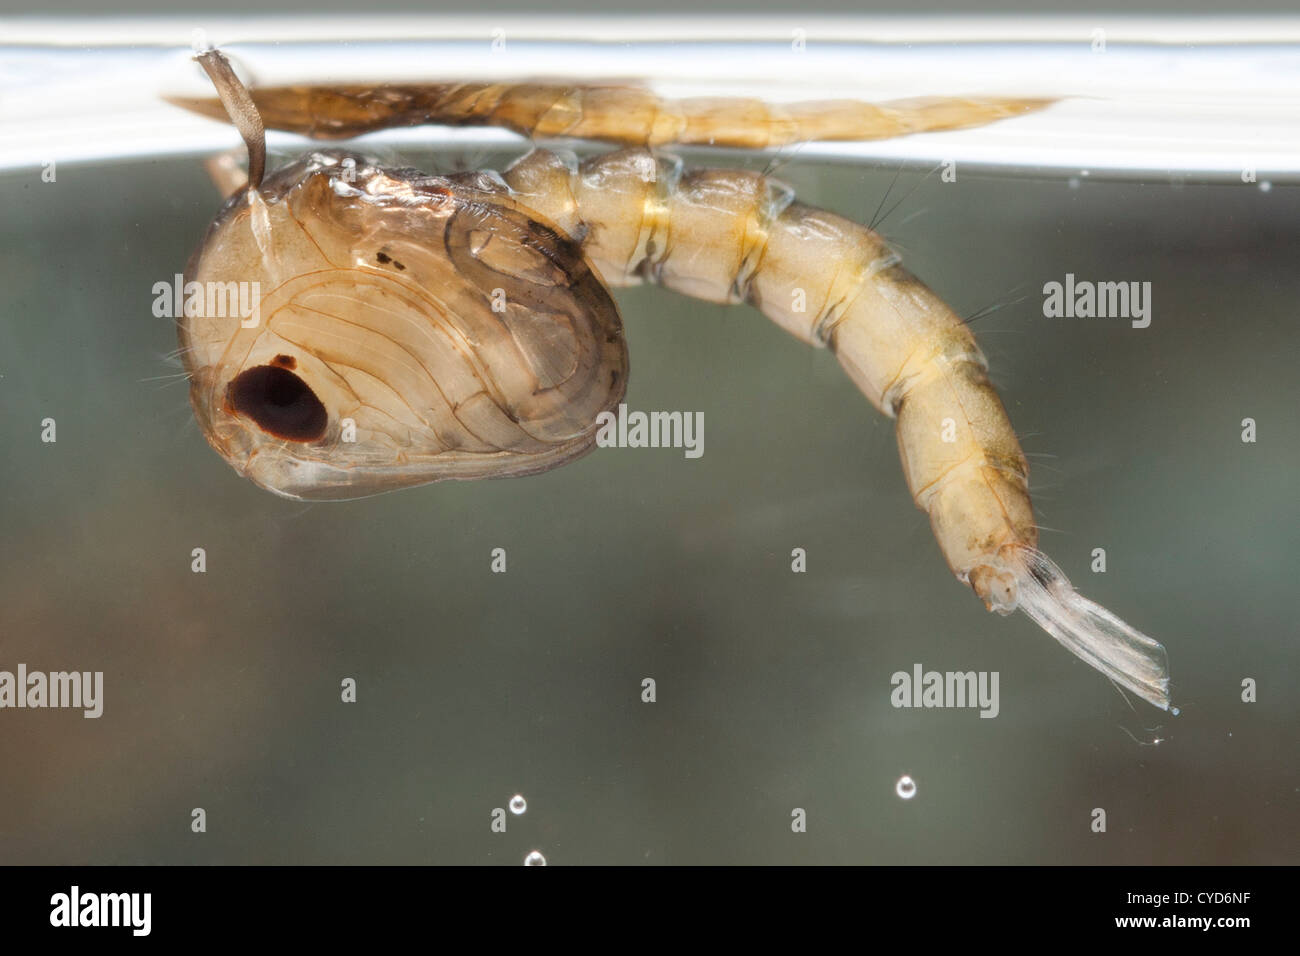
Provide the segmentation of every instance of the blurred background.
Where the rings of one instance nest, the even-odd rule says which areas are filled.
[[[1126,698],[1023,617],[992,616],[949,573],[903,482],[892,431],[825,353],[805,348],[749,308],[704,305],[655,288],[619,291],[632,356],[631,409],[702,411],[706,453],[694,461],[671,449],[600,449],[573,465],[530,479],[440,484],[354,502],[297,505],[240,480],[207,446],[192,420],[170,320],[151,317],[152,285],[180,272],[220,202],[197,156],[60,167],[54,184],[29,169],[0,175],[0,670],[103,670],[104,716],[88,721],[78,711],[0,710],[0,861],[12,863],[519,863],[535,849],[551,863],[1296,863],[1298,697],[1294,582],[1297,550],[1300,186],[959,173],[953,184],[912,166],[805,161],[790,155],[775,171],[802,199],[864,222],[901,198],[881,228],[917,274],[964,316],[995,308],[974,325],[1031,465],[1043,545],[1083,592],[1167,645],[1179,718]],[[1122,320],[1044,318],[1041,287],[1070,272],[1083,279],[1152,283],[1153,323],[1140,331]],[[999,671],[1000,715],[890,707],[891,673],[927,669]],[[424,148],[386,157],[431,170],[503,166],[522,152]],[[687,160],[765,169],[770,158],[681,151]],[[519,793],[529,808],[493,834],[491,813]],[[490,573],[491,549],[507,549],[508,572]],[[791,573],[791,549],[807,550],[807,573]],[[1258,703],[1241,702],[1242,679],[1258,681]],[[1093,808],[1107,810],[1107,833],[1090,832]],[[1096,547],[1107,549],[1107,573],[1088,570]],[[40,442],[45,417],[57,420],[57,444]],[[207,573],[191,572],[193,548],[207,549]],[[357,681],[357,703],[340,702],[343,679]],[[207,811],[207,833],[190,832],[195,807]],[[807,810],[807,833],[791,832],[793,809]],[[1245,417],[1258,422],[1258,442],[1240,440]],[[907,774],[917,795],[901,801],[894,786]],[[657,702],[640,700],[645,677],[657,681]]]

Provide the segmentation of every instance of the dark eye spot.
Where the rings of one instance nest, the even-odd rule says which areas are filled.
[[[318,440],[324,435],[328,421],[328,415],[324,406],[305,382],[291,371],[280,367],[267,365],[246,369],[227,386],[227,401],[233,411],[252,420],[266,433],[285,440],[305,442]]]
[[[296,360],[291,356],[280,354],[275,357],[272,364],[291,370],[296,369]]]
[[[379,263],[383,264],[387,264],[392,261],[390,257],[384,252],[381,251],[376,254],[376,259]]]

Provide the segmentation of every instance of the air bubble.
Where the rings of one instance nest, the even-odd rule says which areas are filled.
[[[525,866],[547,866],[547,861],[541,852],[534,850],[529,853],[525,858],[524,863]]]
[[[905,775],[898,780],[895,790],[900,799],[909,800],[916,796],[917,788],[915,781],[909,775]]]
[[[1272,188],[1272,183],[1267,180],[1263,180],[1258,183],[1258,187],[1260,191],[1268,193]]]
[[[522,795],[516,794],[509,802],[509,808],[512,813],[516,815],[521,815],[527,810],[527,801]]]

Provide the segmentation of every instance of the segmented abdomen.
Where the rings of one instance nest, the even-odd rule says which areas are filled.
[[[896,418],[900,454],[914,501],[928,514],[950,567],[963,580],[1007,545],[1031,546],[1037,541],[1027,483],[1027,465],[1003,406],[988,380],[985,360],[966,324],[928,288],[903,268],[898,258],[874,231],[842,217],[795,202],[788,188],[754,172],[714,169],[683,171],[677,160],[634,149],[592,158],[578,166],[546,151],[535,151],[505,173],[506,180],[523,201],[583,240],[584,249],[608,283],[621,286],[649,280],[693,297],[718,302],[748,302],[804,342],[831,348],[853,381],[882,412]]]

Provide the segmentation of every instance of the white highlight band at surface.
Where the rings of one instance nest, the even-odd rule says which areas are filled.
[[[782,101],[848,98],[876,102],[920,96],[973,95],[1061,98],[1043,111],[974,129],[865,142],[807,143],[776,152],[801,158],[931,165],[947,161],[1010,174],[1241,181],[1245,173],[1274,182],[1300,182],[1300,18],[1090,18],[808,18],[804,23],[746,18],[394,18],[316,17],[249,19],[0,19],[0,171],[58,162],[98,162],[171,155],[210,154],[239,144],[234,128],[169,105],[162,95],[211,95],[191,53],[196,40],[220,46],[254,84],[554,79],[644,83],[664,97],[743,96]],[[520,136],[494,129],[426,127],[369,134],[363,142],[476,149],[522,143]],[[272,149],[302,149],[302,137],[273,133]]]

